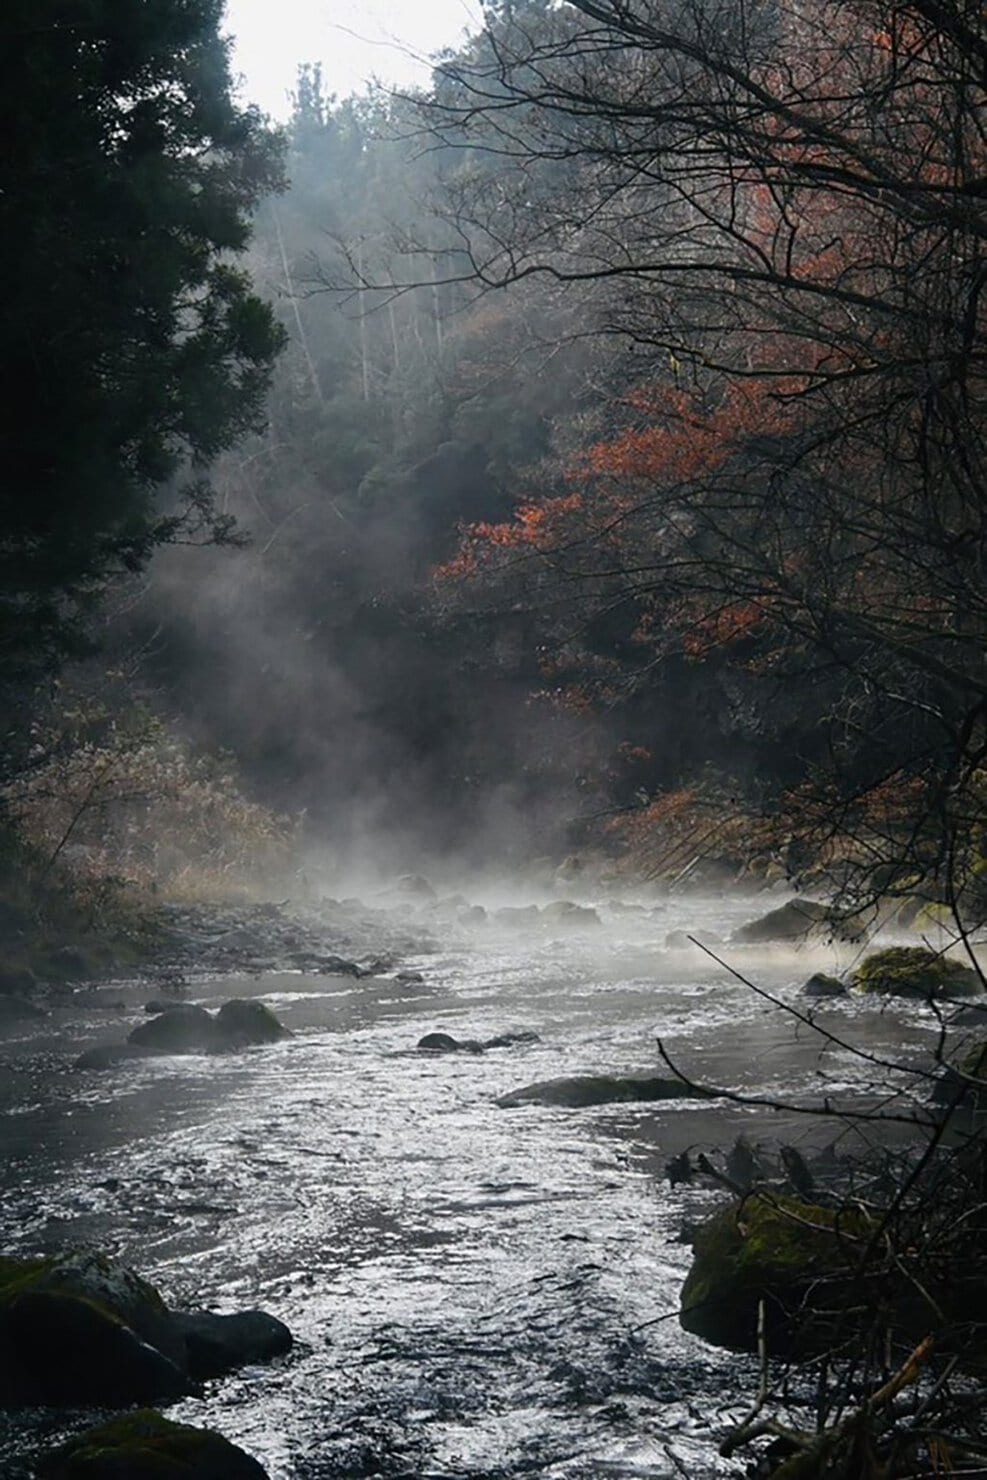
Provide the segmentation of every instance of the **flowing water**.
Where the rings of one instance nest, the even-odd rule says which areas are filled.
[[[86,1074],[70,1067],[81,1045],[123,1037],[151,990],[108,988],[3,1043],[0,1244],[12,1253],[85,1245],[117,1255],[156,1283],[173,1304],[229,1310],[261,1305],[288,1322],[298,1341],[288,1358],[207,1384],[205,1394],[167,1410],[172,1417],[214,1426],[257,1456],[275,1480],[346,1476],[487,1477],[701,1477],[738,1472],[716,1457],[716,1433],[749,1402],[752,1363],[706,1346],[670,1319],[690,1257],[680,1224],[717,1201],[714,1191],[671,1192],[662,1165],[686,1145],[727,1145],[740,1126],[821,1146],[828,1133],[817,1123],[688,1101],[576,1109],[496,1106],[499,1094],[537,1080],[578,1073],[657,1071],[656,1032],[690,1074],[743,1091],[817,1098],[861,1083],[861,1065],[785,1016],[694,947],[664,951],[665,932],[679,925],[726,931],[765,903],[684,900],[634,915],[603,912],[603,926],[570,934],[449,927],[431,949],[401,963],[422,972],[422,983],[278,974],[192,981],[190,1001],[260,994],[294,1031],[284,1043],[221,1058],[167,1057]],[[894,1052],[925,1036],[915,1009],[887,1015],[841,1000],[824,1021],[873,1050]],[[93,1415],[10,1414],[0,1442],[0,1474],[16,1475],[26,1453]],[[804,976],[833,958],[755,958],[730,950],[753,980],[794,1002]],[[469,1039],[528,1029],[540,1040],[473,1055],[416,1052],[418,1037],[437,1029]]]

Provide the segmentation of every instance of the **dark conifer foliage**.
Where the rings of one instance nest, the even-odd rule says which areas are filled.
[[[51,669],[78,644],[79,616],[117,571],[139,569],[162,542],[227,537],[229,526],[215,511],[205,470],[210,459],[260,420],[269,371],[282,333],[234,261],[249,237],[251,208],[281,182],[280,144],[256,111],[239,107],[231,92],[228,45],[221,37],[222,0],[7,0],[0,24],[0,252],[5,290],[0,326],[0,442],[4,466],[0,515],[0,684],[24,683]]]

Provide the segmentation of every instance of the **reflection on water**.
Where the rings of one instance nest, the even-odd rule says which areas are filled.
[[[660,949],[673,924],[730,928],[751,906],[682,907],[683,919],[641,917],[590,937],[514,940],[492,933],[414,960],[424,984],[287,976],[198,984],[193,1001],[259,993],[296,1031],[288,1042],[229,1058],[141,1060],[104,1075],[74,1073],[68,1065],[81,1043],[122,1036],[145,993],[129,993],[120,1014],[68,1012],[4,1049],[2,1235],[9,1250],[83,1243],[114,1252],[154,1280],[172,1301],[229,1309],[260,1304],[290,1323],[299,1345],[283,1364],[248,1370],[169,1411],[178,1418],[214,1425],[259,1457],[276,1480],[340,1476],[514,1477],[532,1471],[560,1478],[730,1474],[715,1452],[715,1429],[749,1399],[749,1363],[707,1348],[661,1316],[674,1311],[689,1252],[677,1237],[682,1209],[659,1176],[663,1161],[686,1145],[728,1140],[746,1113],[687,1102],[580,1110],[496,1109],[495,1097],[538,1078],[656,1068],[654,1037],[660,1032],[691,1074],[757,1092],[831,1093],[861,1076],[848,1055],[783,1017],[700,953]],[[413,1047],[427,1030],[480,1039],[517,1028],[537,1031],[541,1041],[475,1055],[421,1055]],[[842,1003],[827,1016],[846,1035],[889,1050],[903,1039],[901,1018]],[[746,956],[744,968],[785,997],[819,962]],[[67,1416],[22,1415],[0,1442],[0,1463],[67,1422]],[[904,1039],[923,1041],[916,1009]]]

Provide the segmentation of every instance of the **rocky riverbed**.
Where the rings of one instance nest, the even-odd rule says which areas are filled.
[[[764,900],[556,901],[547,909],[516,900],[445,898],[408,881],[370,902],[333,901],[299,912],[283,905],[174,911],[156,963],[141,980],[79,985],[43,1000],[48,1016],[7,1022],[0,1047],[1,1243],[10,1255],[94,1248],[138,1269],[178,1308],[265,1309],[286,1322],[296,1339],[290,1354],[218,1379],[165,1410],[172,1419],[213,1426],[257,1458],[274,1480],[370,1475],[506,1479],[534,1471],[563,1480],[737,1473],[716,1454],[717,1431],[749,1401],[751,1361],[711,1348],[679,1328],[675,1314],[690,1255],[680,1229],[718,1203],[710,1187],[670,1188],[663,1169],[685,1150],[728,1146],[736,1134],[819,1149],[833,1133],[824,1122],[686,1097],[548,1100],[514,1093],[534,1084],[662,1076],[653,1040],[659,1032],[683,1069],[712,1085],[810,1102],[871,1092],[860,1064],[754,993],[687,938],[698,931],[717,942],[765,907]],[[152,998],[213,1010],[229,998],[266,1003],[289,1036],[232,1052],[152,1055],[96,1071],[77,1068],[79,1054],[132,1033]],[[920,1005],[845,996],[811,1005],[843,1037],[901,1061],[922,1054],[934,1035]],[[712,948],[754,981],[794,1005],[812,971],[843,972],[859,948],[816,943]],[[93,1411],[9,1411],[0,1440],[0,1473],[28,1476],[33,1455],[94,1420]],[[418,1048],[428,1034],[443,1034],[470,1052]]]

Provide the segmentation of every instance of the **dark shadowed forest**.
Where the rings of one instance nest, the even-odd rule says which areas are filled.
[[[699,1383],[658,1459],[617,1461],[606,1444],[524,1451],[556,1480],[719,1475],[848,1480],[987,1473],[983,1345],[987,1314],[983,931],[987,925],[987,20],[975,0],[487,0],[474,35],[436,59],[428,87],[333,96],[318,64],[300,58],[290,118],[278,126],[239,97],[221,0],[7,0],[0,23],[0,250],[6,291],[0,322],[0,1030],[96,1001],[105,984],[155,982],[166,996],[123,1044],[93,1046],[88,1018],[63,1066],[152,1074],[142,1057],[245,1051],[292,1036],[256,993],[282,1001],[287,974],[369,983],[359,1030],[389,1019],[383,979],[436,992],[532,977],[531,996],[503,994],[522,1028],[426,1033],[417,1048],[461,1063],[519,1043],[547,1077],[496,1102],[569,1108],[682,1100],[636,1163],[681,1198],[694,1259],[672,1297],[685,1334],[674,1398]],[[283,1354],[279,1320],[221,1335],[205,1311],[169,1313],[154,1289],[111,1263],[61,1267],[65,1242],[17,1217],[0,1268],[0,1403],[14,1409],[176,1403],[238,1365]],[[40,1459],[41,1429],[12,1453],[10,1476],[72,1480],[263,1475],[247,1454],[185,1450],[165,1419],[140,1414]],[[471,1454],[464,1438],[407,1452],[378,1429],[354,1448],[263,1456],[276,1480],[369,1475],[514,1480],[522,1461]],[[565,1020],[552,994],[567,971],[613,1031],[585,1074],[553,1079],[534,1045]],[[784,1045],[788,1077],[753,1077],[743,1029],[687,1017],[712,982],[768,1015],[749,1042]],[[680,986],[647,1028],[649,1072],[631,1074],[616,1049],[653,981]],[[580,1377],[579,1404],[656,1392],[656,1373],[630,1378]],[[76,1244],[134,1258],[141,1245],[96,1223]],[[122,1386],[72,1376],[90,1353],[132,1375]],[[319,1015],[293,1027],[299,1057],[338,1027]],[[730,1380],[703,1344],[747,1355]],[[43,1078],[63,1048],[53,1037],[30,1061]],[[162,1247],[155,1277],[189,1253]],[[210,1014],[219,981],[238,995]]]

